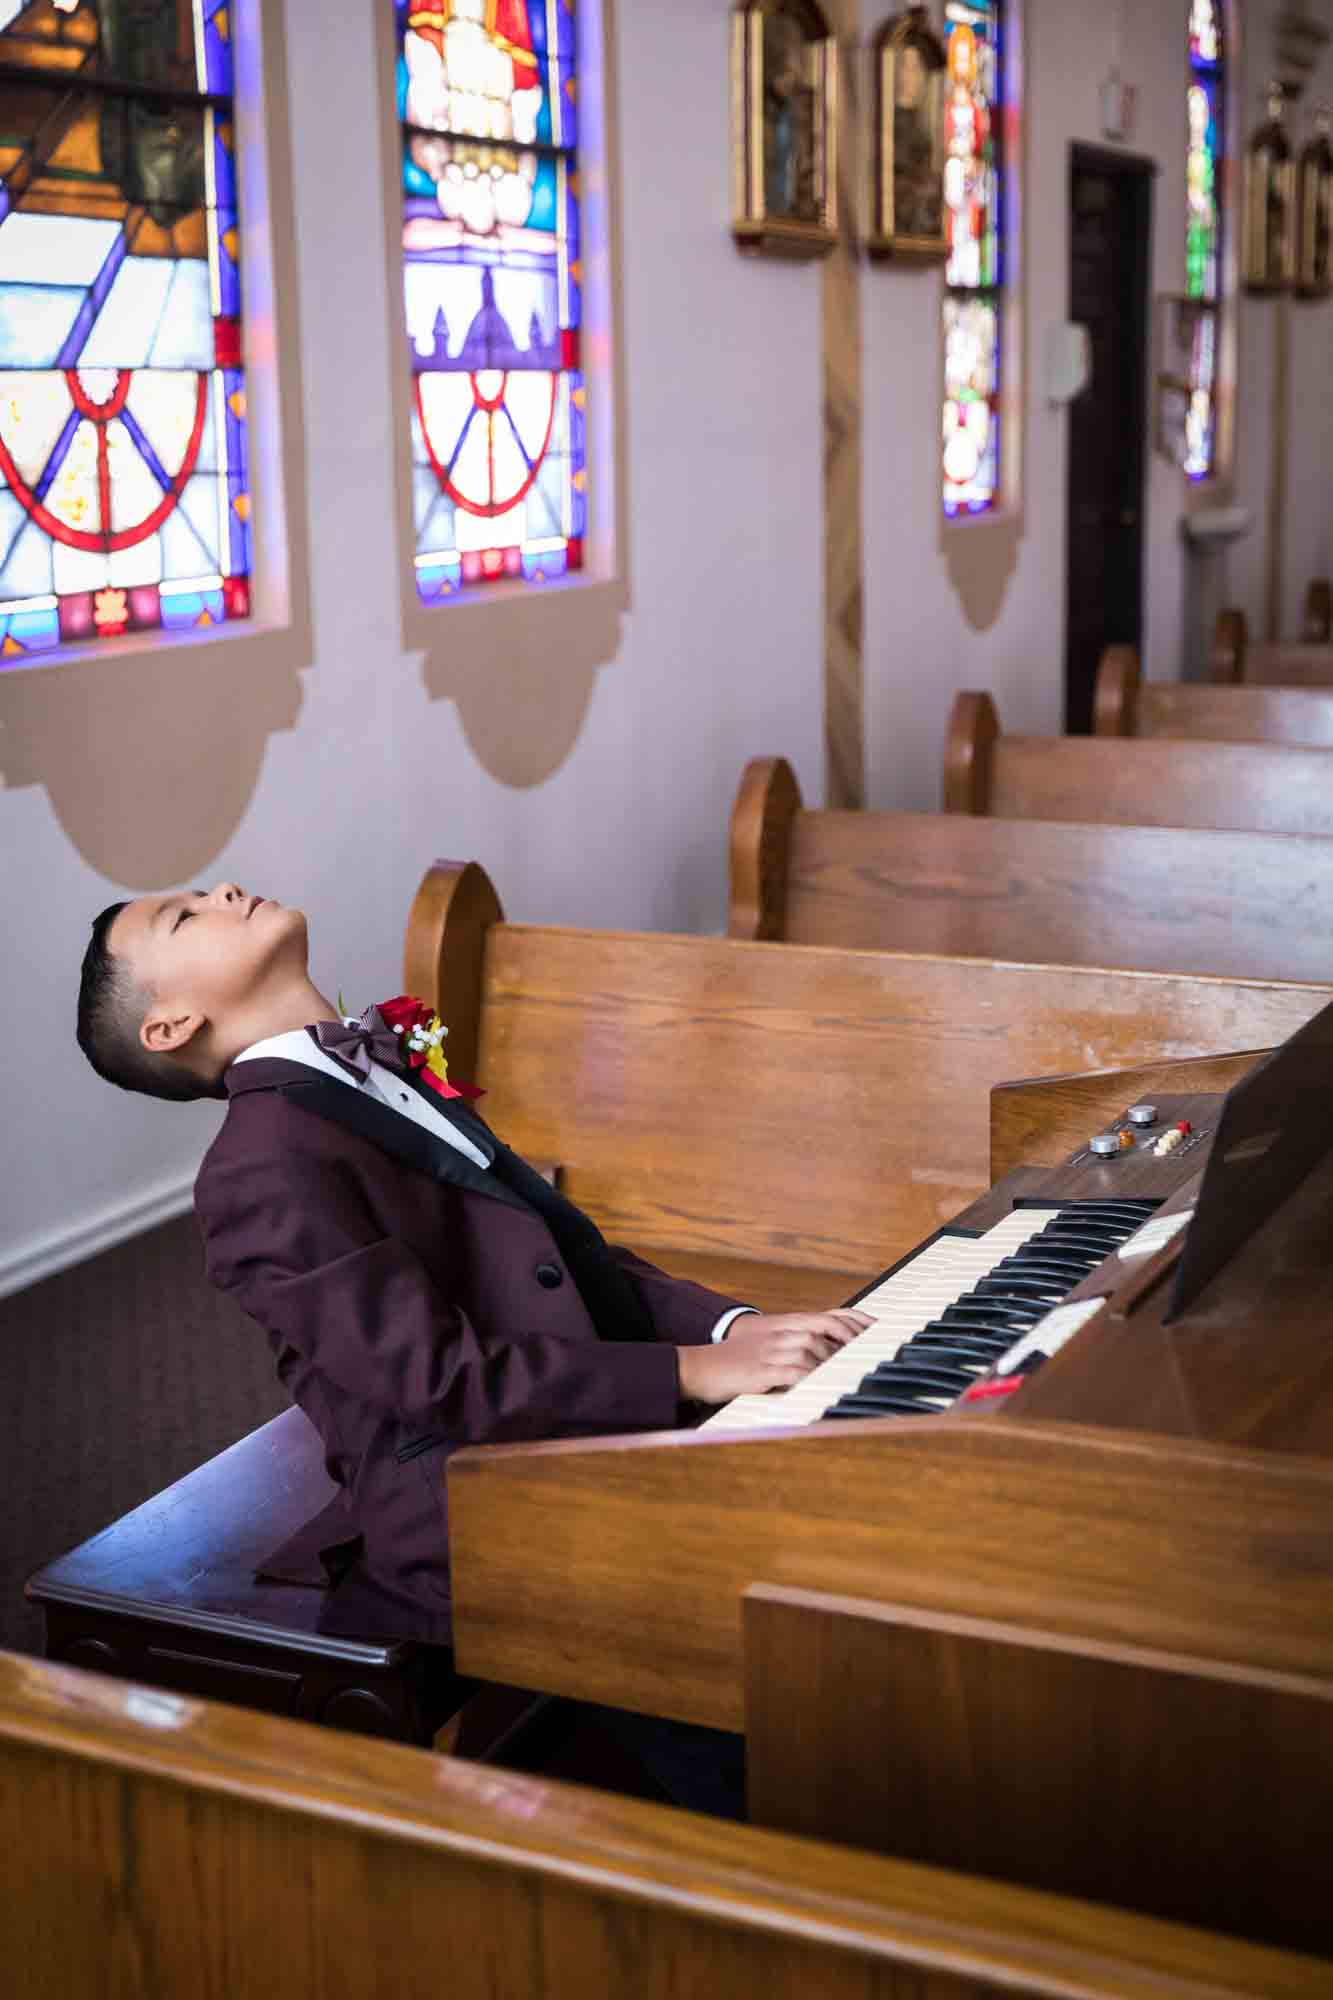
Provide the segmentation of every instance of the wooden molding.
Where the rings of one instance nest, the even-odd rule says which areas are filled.
[[[1093,717],[1093,733],[1100,736],[1132,736],[1138,733],[1138,698],[1141,681],[1141,668],[1136,648],[1126,644],[1116,644],[1105,648],[1099,663],[1094,692]]]
[[[447,1060],[461,1080],[476,1081],[486,935],[493,924],[503,921],[503,910],[490,878],[479,864],[441,859],[427,869],[409,911],[404,948],[404,989],[434,1007],[449,1027]]]
[[[777,940],[784,937],[792,823],[802,804],[800,786],[791,765],[783,758],[751,759],[742,775],[730,822],[730,879],[728,937],[746,940]]]
[[[991,696],[986,692],[962,691],[955,698],[946,735],[943,787],[943,809],[947,812],[985,814],[990,787],[990,752],[999,732],[998,716]]]

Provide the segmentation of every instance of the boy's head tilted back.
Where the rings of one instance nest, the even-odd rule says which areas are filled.
[[[331,1011],[308,979],[304,914],[224,882],[210,891],[179,892],[112,905],[96,918],[82,968],[78,1008],[77,1041],[99,1076],[124,1088],[175,1101],[223,1095],[220,1077],[232,1058],[255,1041],[325,1016]]]

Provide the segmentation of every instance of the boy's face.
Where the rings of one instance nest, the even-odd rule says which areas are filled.
[[[114,956],[128,963],[137,984],[154,997],[154,1011],[198,1017],[217,1026],[247,1012],[273,977],[305,972],[307,942],[305,915],[225,882],[208,891],[186,891],[127,903],[112,925],[107,943]]]

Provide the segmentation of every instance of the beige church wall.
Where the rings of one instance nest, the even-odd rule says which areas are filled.
[[[938,512],[940,276],[872,268],[863,280],[868,804],[925,808],[938,806],[943,736],[953,695],[961,687],[989,688],[1007,727],[1058,732],[1062,726],[1068,417],[1045,398],[1040,372],[1044,331],[1068,313],[1069,161],[1072,144],[1102,145],[1099,86],[1114,60],[1137,93],[1134,130],[1119,150],[1155,162],[1152,296],[1184,289],[1185,0],[1164,8],[1152,0],[1025,0],[1022,10],[1022,205],[1011,262],[1023,352],[1018,490],[1006,504],[1021,516],[1021,535],[996,616],[980,630],[970,620],[940,551]],[[1293,309],[1293,424],[1289,457],[1287,616],[1293,619],[1306,572],[1328,558],[1333,452],[1333,401],[1327,394],[1330,307]],[[1144,666],[1150,678],[1177,678],[1195,641],[1187,632],[1187,561],[1180,525],[1189,506],[1230,497],[1226,481],[1204,496],[1154,451],[1148,450],[1144,493]],[[1255,305],[1239,303],[1241,392],[1238,399],[1237,495],[1255,510],[1256,530],[1231,553],[1228,581],[1256,618],[1262,610],[1262,519],[1269,445],[1268,363]],[[944,528],[958,563],[992,566],[994,535],[985,521]],[[1265,18],[1257,50],[1248,29],[1237,103],[1256,102],[1270,44]],[[1015,449],[1014,411],[1009,410],[1007,449]]]
[[[669,10],[621,0],[616,36],[622,166],[623,466],[629,527],[618,651],[594,676],[576,741],[547,778],[527,788],[503,783],[480,762],[453,701],[430,695],[419,652],[403,647],[390,387],[401,349],[399,298],[389,295],[371,11],[287,0],[295,250],[283,275],[299,306],[298,390],[304,423],[305,489],[287,496],[309,545],[312,646],[294,721],[268,736],[249,803],[199,878],[251,884],[312,912],[315,977],[357,1005],[397,988],[405,911],[423,864],[440,853],[482,859],[515,919],[688,929],[723,925],[726,819],[742,763],[758,749],[778,751],[812,774],[821,757],[820,291],[817,270],[740,258],[729,241],[728,21],[716,0],[677,0]],[[105,876],[72,843],[41,784],[0,788],[0,917],[10,998],[35,1031],[4,1042],[0,1291],[180,1207],[218,1110],[150,1104],[107,1088],[86,1072],[71,1039],[77,970],[92,913],[133,886]],[[99,746],[110,767],[141,756],[155,729],[151,715]],[[191,822],[189,770],[172,807],[169,849]],[[216,746],[198,744],[200,782]]]

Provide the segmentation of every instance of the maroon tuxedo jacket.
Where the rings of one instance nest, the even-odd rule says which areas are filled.
[[[447,1642],[449,1634],[445,1461],[460,1445],[671,1427],[682,1420],[675,1346],[707,1340],[719,1315],[736,1303],[605,1245],[577,1210],[568,1210],[594,1247],[579,1263],[583,1291],[570,1272],[571,1238],[504,1180],[370,1096],[298,1064],[257,1058],[227,1071],[228,1116],[202,1167],[194,1190],[209,1276],[266,1329],[284,1387],[319,1431],[339,1497],[300,1538],[263,1566],[266,1574],[308,1578],[316,1550],[335,1585],[323,1621],[326,1629]],[[509,1182],[528,1173],[461,1101],[432,1098],[475,1143],[510,1162]],[[609,1330],[607,1305],[618,1288],[626,1310]],[[595,1278],[601,1334],[589,1307]],[[601,1337],[625,1324],[637,1337]]]

